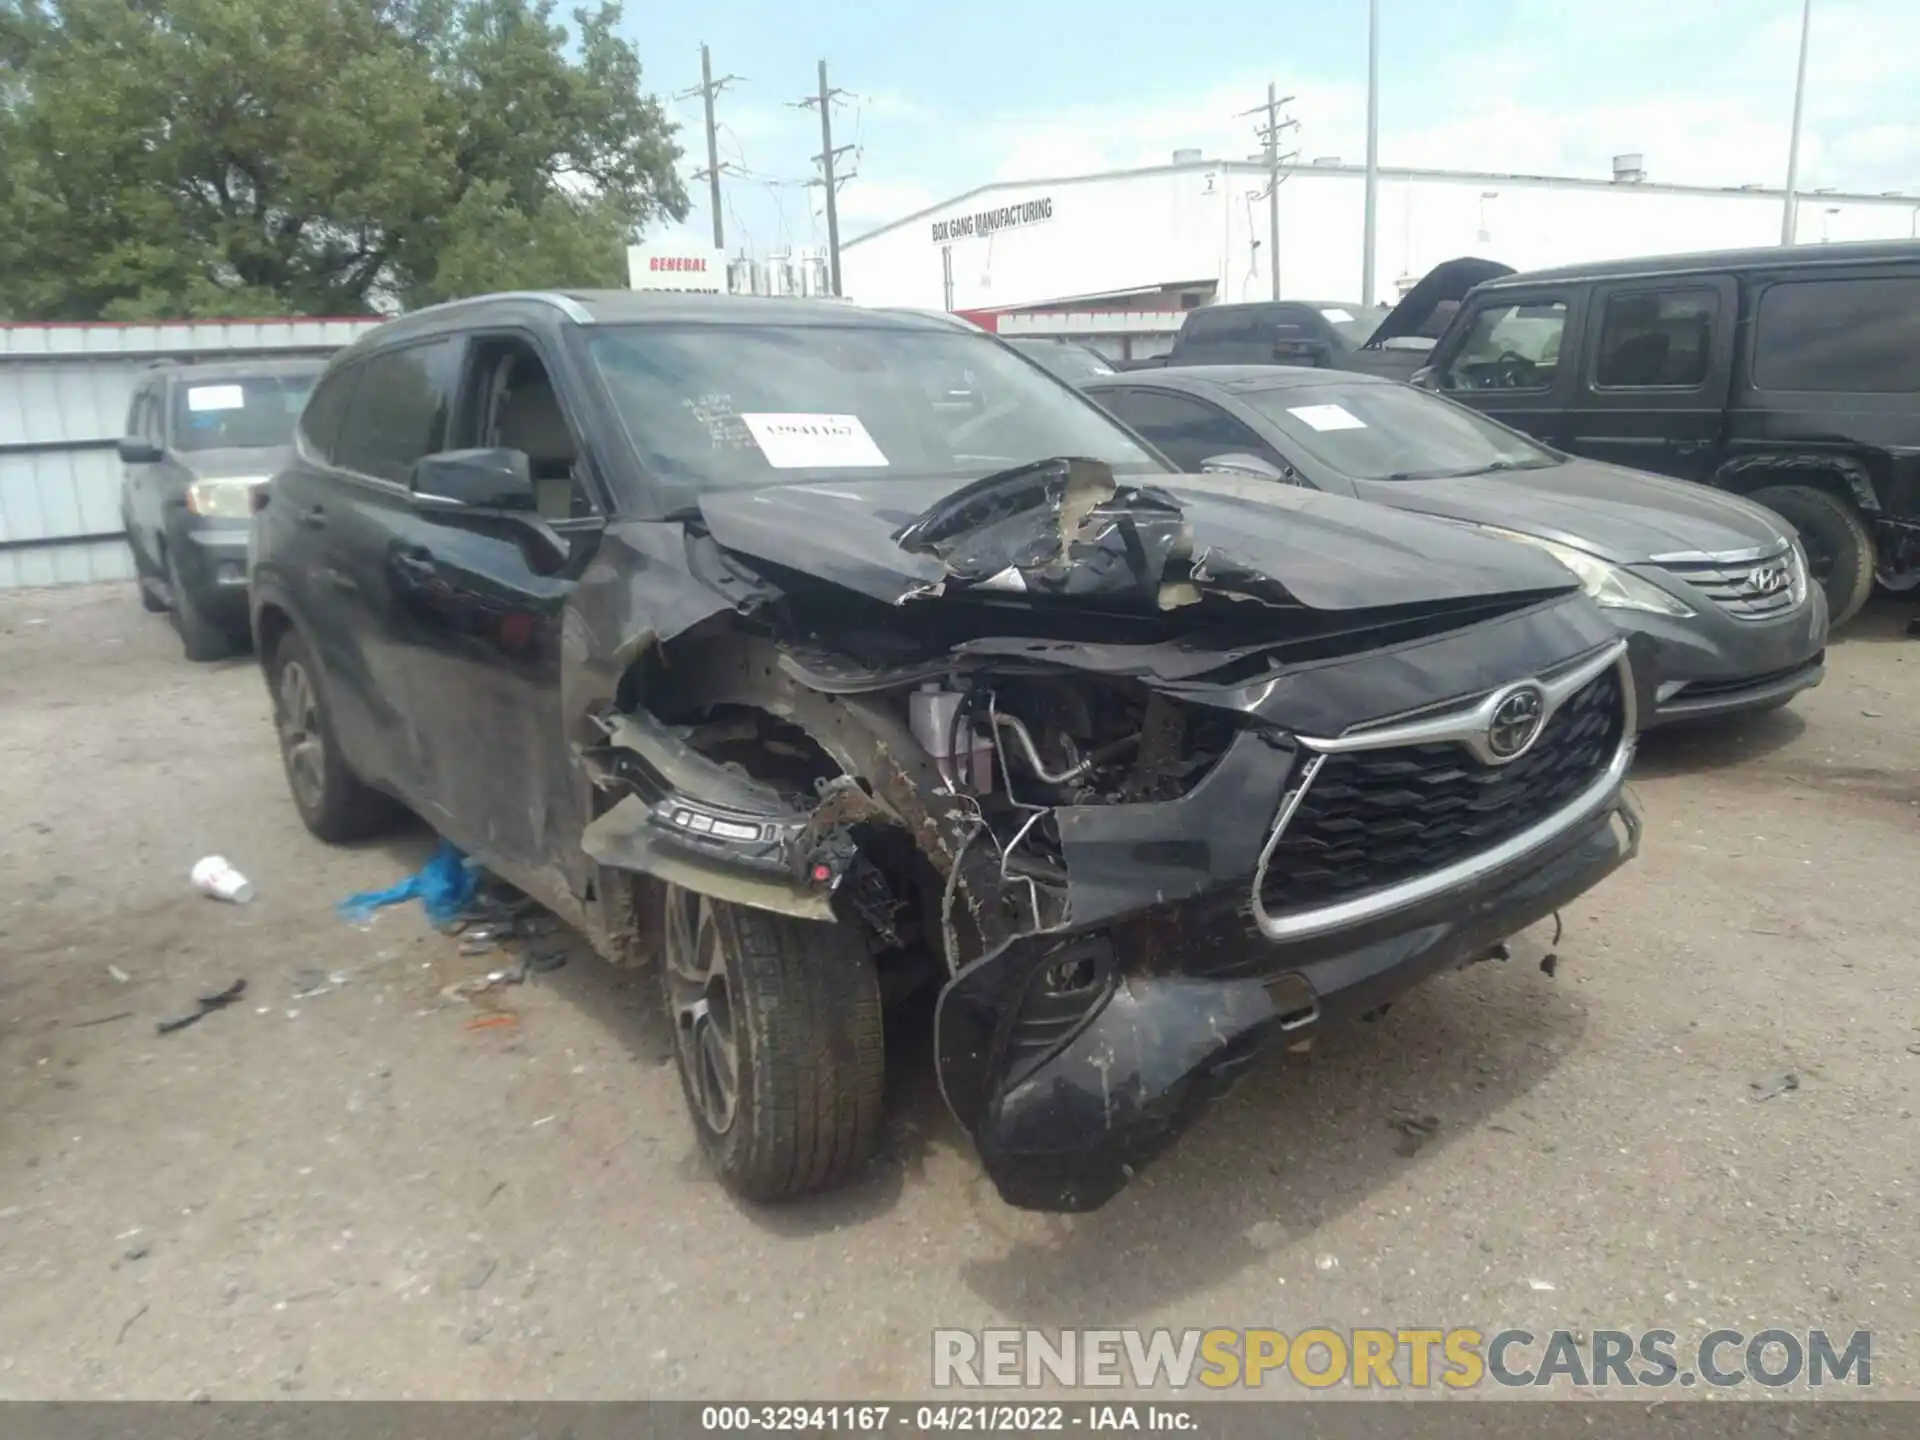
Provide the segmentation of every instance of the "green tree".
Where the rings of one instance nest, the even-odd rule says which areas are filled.
[[[553,22],[553,0],[0,0],[0,312],[16,318],[74,319],[366,312],[389,300],[409,307],[493,288],[624,283],[624,245],[652,219],[686,215],[673,127],[643,87],[638,54],[616,34],[618,5],[575,11],[573,33]]]

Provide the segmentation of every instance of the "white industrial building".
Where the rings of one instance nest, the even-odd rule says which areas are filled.
[[[1180,151],[1167,166],[986,186],[874,230],[842,246],[843,291],[862,304],[917,307],[1010,317],[1035,310],[1055,313],[999,329],[1088,328],[1050,323],[1061,312],[1131,311],[1127,329],[1139,334],[1141,312],[1166,314],[1169,332],[1181,311],[1197,304],[1271,298],[1264,165],[1205,161],[1197,151]],[[1379,170],[1375,249],[1376,299],[1388,304],[1435,264],[1464,255],[1481,256],[1521,270],[1636,255],[1767,245],[1779,241],[1785,196],[1778,190],[1667,185],[1645,181],[1638,156],[1620,156],[1612,180],[1386,168]],[[1278,211],[1281,298],[1361,301],[1364,169],[1333,160],[1283,170]],[[1920,237],[1920,195],[1801,192],[1796,238],[1809,242]]]

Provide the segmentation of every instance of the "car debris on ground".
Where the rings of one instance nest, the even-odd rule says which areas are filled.
[[[230,1006],[241,998],[246,991],[247,981],[243,978],[235,981],[223,990],[215,994],[199,997],[196,1010],[177,1017],[156,1022],[158,1033],[164,1035],[182,1030],[197,1023],[208,1015]]]

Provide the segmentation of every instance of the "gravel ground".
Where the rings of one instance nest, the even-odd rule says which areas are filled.
[[[119,586],[0,596],[0,1398],[901,1397],[927,1392],[934,1326],[1552,1326],[1872,1330],[1876,1392],[1920,1395],[1919,996],[1912,915],[1920,868],[1920,644],[1901,637],[1907,606],[1873,610],[1833,649],[1827,683],[1782,714],[1648,740],[1634,781],[1649,820],[1642,858],[1568,913],[1556,979],[1540,973],[1546,934],[1522,936],[1511,959],[1436,981],[1385,1016],[1262,1067],[1118,1201],[1088,1218],[1034,1217],[1000,1205],[938,1100],[923,1025],[900,1024],[884,1152],[849,1190],[773,1212],[735,1204],[702,1169],[645,980],[576,951],[564,969],[475,1002],[440,995],[501,958],[462,956],[409,908],[354,929],[332,912],[340,896],[393,882],[427,855],[430,836],[331,851],[304,834],[283,791],[263,687],[251,662],[189,667],[168,628]],[[253,904],[227,907],[191,892],[186,871],[205,853],[226,854],[257,886]],[[153,1023],[242,978],[242,1003],[165,1037]],[[1416,1148],[1393,1122],[1433,1115],[1438,1132]],[[1789,1072],[1799,1088],[1756,1103],[1753,1083]]]

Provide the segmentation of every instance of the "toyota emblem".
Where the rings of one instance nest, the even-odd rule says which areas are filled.
[[[1545,712],[1545,693],[1537,686],[1529,684],[1513,688],[1496,706],[1486,732],[1486,751],[1498,761],[1505,762],[1518,758],[1533,744],[1542,729]]]
[[[1761,566],[1749,572],[1746,578],[1747,586],[1758,596],[1771,596],[1791,585],[1791,575],[1785,566]]]

